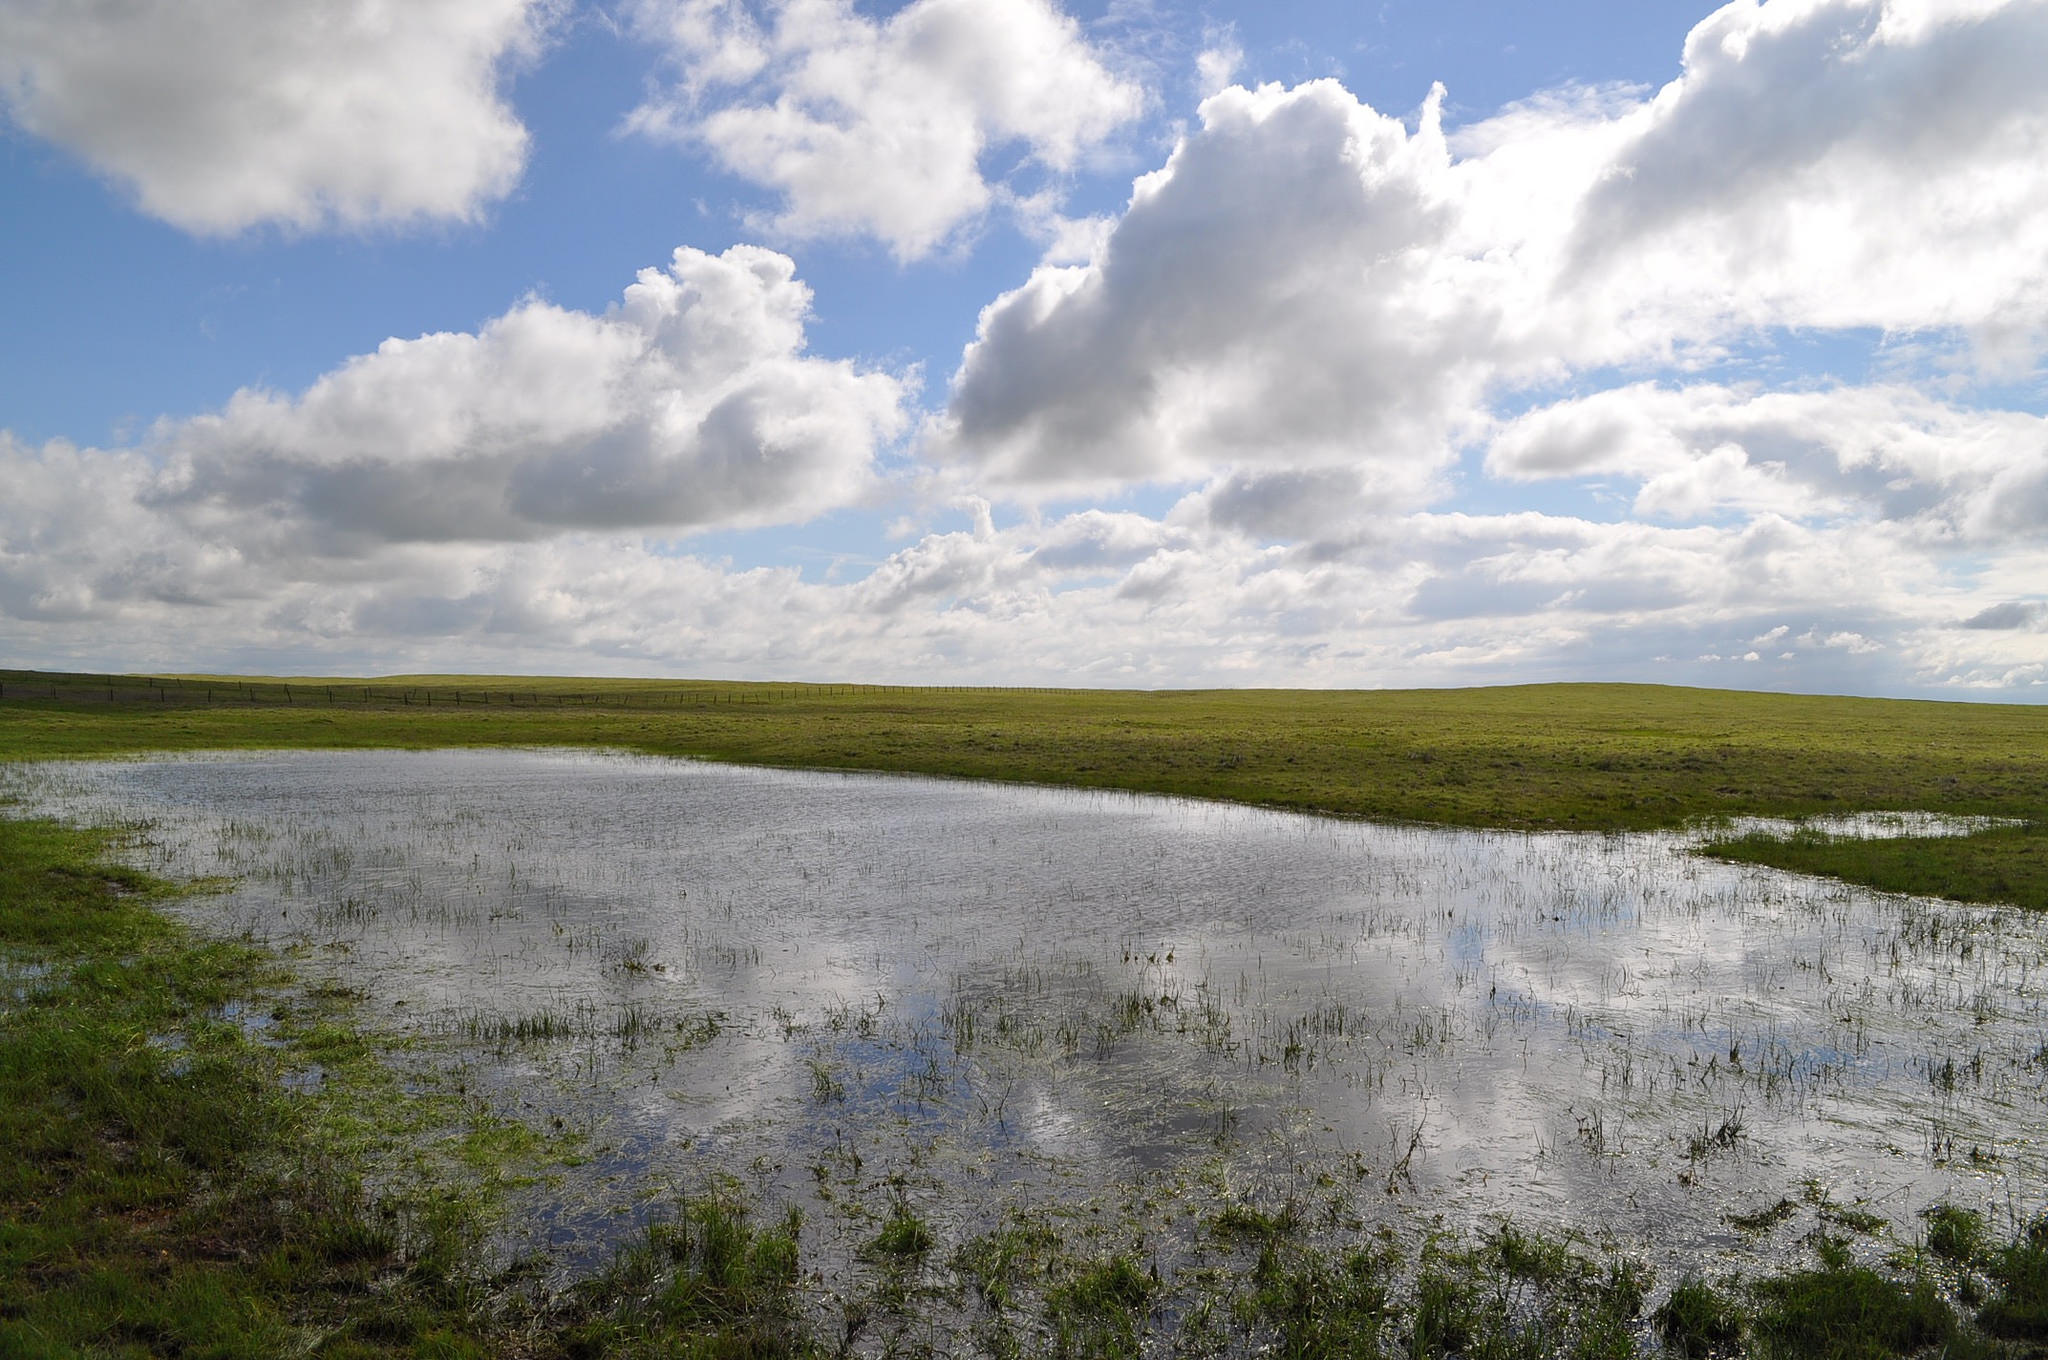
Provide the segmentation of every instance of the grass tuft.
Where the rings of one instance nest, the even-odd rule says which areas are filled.
[[[870,1251],[883,1256],[903,1258],[922,1255],[931,1250],[936,1243],[936,1238],[930,1226],[904,1203],[898,1202],[881,1229],[869,1244]]]
[[[1842,1264],[1838,1259],[1817,1270],[1796,1271],[1754,1285],[1760,1306],[1752,1328],[1758,1354],[1768,1360],[1887,1360],[1948,1344],[1957,1335],[1956,1317],[1929,1280],[1895,1281],[1865,1267]]]
[[[1993,1336],[2048,1345],[2048,1217],[2034,1222],[2022,1238],[1996,1254],[1990,1271],[2001,1287],[2001,1294],[1979,1313],[1980,1325]]]
[[[1744,1315],[1740,1302],[1702,1279],[1690,1278],[1680,1283],[1654,1314],[1656,1329],[1667,1349],[1691,1360],[1735,1354],[1742,1338]]]
[[[1943,1204],[1930,1207],[1921,1214],[1928,1224],[1926,1242],[1928,1250],[1937,1257],[1958,1265],[1967,1266],[1977,1263],[1986,1253],[1988,1242],[1983,1215],[1976,1211]]]

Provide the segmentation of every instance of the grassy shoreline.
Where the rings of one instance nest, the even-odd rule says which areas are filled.
[[[366,1179],[402,1128],[393,1111],[425,1116],[433,1101],[389,1102],[395,1084],[341,998],[307,995],[281,960],[241,944],[201,939],[158,910],[179,888],[107,862],[110,833],[0,819],[0,962],[10,986],[0,1000],[0,1196],[0,1356],[211,1354],[383,1354],[349,1343],[349,1335],[408,1324],[421,1338],[451,1335],[474,1199],[444,1183],[434,1195],[371,1194]],[[304,1090],[316,1070],[322,1090]]]
[[[1614,685],[1546,685],[1435,691],[1115,691],[430,676],[376,678],[116,677],[0,671],[0,759],[68,758],[203,749],[569,745],[775,766],[922,774],[1196,797],[1367,819],[1512,829],[1606,831],[1670,828],[1726,816],[1802,817],[1852,811],[1930,811],[2024,819],[2027,827],[1980,837],[1899,839],[1869,853],[1823,853],[1811,838],[1719,840],[1711,853],[1893,890],[2048,908],[2048,706],[1941,703]]]
[[[2031,817],[2048,807],[2048,707],[1837,698],[1627,685],[1548,685],[1436,691],[1064,691],[466,677],[402,677],[372,682],[53,676],[0,671],[0,758],[23,759],[208,748],[569,744],[775,765],[905,772],[1188,795],[1389,820],[1534,829],[1619,830],[1675,826],[1704,816],[1916,809]]]
[[[1989,905],[2010,904],[2033,910],[2048,910],[2048,835],[2040,822],[2025,826],[2003,827],[1959,837],[1912,837],[1873,839],[1836,836],[1805,827],[1786,835],[1759,833],[1709,840],[1699,847],[1701,853],[1730,862],[1755,864],[1840,880],[1885,891]]]

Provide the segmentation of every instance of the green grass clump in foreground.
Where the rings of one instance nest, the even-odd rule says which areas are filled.
[[[208,1356],[484,1354],[460,1341],[468,1327],[471,1234],[461,1196],[377,1200],[363,1191],[364,1146],[318,1114],[340,1106],[287,1092],[280,1078],[315,1046],[333,1089],[361,1076],[388,1101],[387,1080],[365,1044],[324,1017],[272,1014],[278,1043],[253,1042],[229,1006],[282,1006],[286,975],[268,955],[238,945],[200,940],[153,908],[175,891],[170,885],[100,861],[106,837],[46,823],[0,820],[0,1179],[0,1356]]]
[[[103,860],[108,834],[0,817],[0,1360],[34,1357],[435,1357],[639,1355],[718,1357],[796,1355],[783,1336],[796,1264],[794,1225],[763,1234],[718,1205],[697,1206],[660,1234],[663,1291],[653,1300],[595,1289],[549,1298],[519,1263],[496,1267],[485,1247],[489,1194],[465,1162],[496,1117],[402,1090],[340,1002],[300,987],[274,957],[242,945],[203,940],[156,909],[179,889]],[[282,1078],[317,1059],[325,1078],[316,1091],[291,1091]],[[258,1041],[235,1019],[253,1004],[269,1019]],[[439,1146],[449,1154],[439,1163],[415,1154]]]
[[[293,1343],[293,1320],[264,1281],[277,1275],[345,1270],[349,1255],[389,1255],[389,1242],[375,1225],[326,1212],[348,1186],[253,1165],[288,1139],[293,1114],[235,1028],[208,1021],[221,1007],[275,981],[254,951],[192,939],[147,905],[169,894],[169,885],[97,862],[103,838],[46,823],[0,822],[0,955],[14,984],[0,995],[0,1261],[0,1355],[153,1354],[176,1346],[223,1354],[281,1353]],[[355,1244],[331,1260],[324,1247],[345,1237]],[[258,1253],[250,1265],[228,1264],[245,1247]],[[315,1223],[347,1224],[345,1233],[321,1233]],[[303,1260],[285,1258],[296,1238]]]
[[[1883,1357],[1912,1355],[1952,1347],[1958,1332],[1958,1318],[1925,1278],[1902,1284],[1867,1268],[1833,1260],[1820,1269],[1793,1272],[1756,1286],[1763,1304],[1753,1326],[1757,1353],[1774,1360],[1879,1360]]]

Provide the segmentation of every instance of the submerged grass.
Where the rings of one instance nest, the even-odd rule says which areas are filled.
[[[107,834],[0,819],[0,1147],[0,1356],[663,1357],[679,1360],[782,1360],[844,1354],[1137,1357],[1141,1355],[1620,1360],[1644,1354],[1877,1357],[1925,1354],[2037,1357],[2048,1344],[2048,1222],[1999,1247],[1974,1216],[1940,1206],[1928,1212],[1928,1258],[1983,1277],[1983,1294],[1960,1311],[1908,1260],[1900,1277],[1852,1263],[1841,1239],[1819,1238],[1820,1265],[1756,1281],[1683,1282],[1652,1310],[1652,1276],[1636,1261],[1503,1221],[1474,1239],[1436,1238],[1406,1252],[1392,1235],[1345,1229],[1296,1205],[1225,1205],[1210,1220],[1195,1262],[1162,1272],[1141,1224],[1122,1246],[1034,1218],[956,1245],[899,1197],[864,1255],[872,1278],[826,1281],[805,1267],[799,1214],[758,1212],[734,1191],[687,1199],[595,1276],[560,1289],[532,1262],[492,1262],[485,1248],[490,1193],[508,1160],[546,1157],[546,1138],[500,1117],[402,1089],[351,1022],[350,997],[298,987],[274,957],[238,944],[202,941],[157,910],[177,888],[103,862]],[[315,1056],[331,1076],[316,1094],[296,1092],[280,1078]],[[277,1017],[256,1036],[232,1019],[253,1004]],[[408,1174],[407,1148],[444,1149]]]

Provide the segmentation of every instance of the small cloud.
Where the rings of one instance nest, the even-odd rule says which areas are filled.
[[[1989,607],[1963,621],[1960,626],[1967,629],[1994,631],[2023,629],[2034,625],[2048,610],[2041,603],[2013,601]]]
[[[788,239],[874,236],[906,263],[959,243],[1001,198],[1004,180],[984,175],[983,155],[996,147],[1016,148],[1042,169],[1062,175],[1145,110],[1147,91],[1112,69],[1077,21],[1047,0],[914,0],[885,18],[861,15],[849,0],[803,5],[748,3],[744,0],[639,0],[636,30],[668,55],[674,71],[623,123],[628,132],[709,152],[724,169],[777,195],[781,208],[749,219]]]
[[[1227,26],[1205,35],[1209,45],[1198,55],[1196,61],[1197,83],[1201,96],[1206,97],[1227,88],[1233,83],[1244,61],[1244,52],[1236,37],[1234,27]]]
[[[1057,190],[1047,189],[1031,195],[1001,194],[1013,210],[1019,228],[1045,246],[1041,264],[1087,264],[1096,257],[1114,229],[1115,218],[1104,215],[1069,217],[1060,212],[1061,198]]]
[[[1854,631],[1841,631],[1825,634],[1814,628],[1799,639],[1811,645],[1846,651],[1854,656],[1882,650],[1882,644]]]

